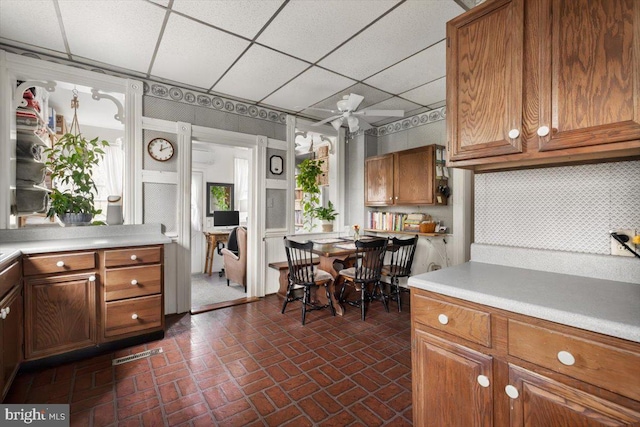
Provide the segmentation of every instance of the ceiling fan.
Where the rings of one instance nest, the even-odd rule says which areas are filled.
[[[404,110],[366,110],[355,111],[364,99],[363,96],[351,93],[350,95],[345,95],[342,100],[337,102],[337,110],[333,110],[309,107],[308,109],[312,109],[322,111],[326,111],[336,114],[328,118],[313,124],[313,126],[318,126],[330,122],[333,127],[338,130],[346,120],[350,132],[356,132],[360,129],[366,130],[374,127],[362,117],[404,117]]]
[[[299,131],[295,133],[295,150],[296,154],[304,154],[313,152],[315,148],[316,149],[323,146],[329,146],[329,153],[333,154],[334,152],[333,142],[327,137],[323,135],[313,134],[309,134],[306,132]]]

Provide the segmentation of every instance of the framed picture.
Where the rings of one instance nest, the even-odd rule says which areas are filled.
[[[234,211],[234,185],[225,183],[207,183],[206,217],[211,217],[214,215],[214,211]]]

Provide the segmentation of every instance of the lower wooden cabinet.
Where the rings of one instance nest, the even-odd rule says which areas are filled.
[[[640,344],[517,314],[417,289],[411,289],[412,321],[413,413],[414,425],[439,427],[500,426],[524,427],[587,426],[640,426]]]
[[[3,400],[19,367],[22,360],[23,326],[23,308],[22,285],[19,278],[14,287],[5,297],[0,300],[0,367],[1,371],[0,376],[0,402]]]
[[[413,394],[421,398],[414,400],[414,426],[440,426],[481,427],[493,425],[493,409],[491,384],[493,380],[492,371],[492,358],[470,349],[441,340],[419,329],[414,329],[413,370]],[[468,408],[474,408],[474,410],[462,410],[461,405]]]
[[[25,359],[30,360],[54,355],[95,345],[97,341],[96,308],[96,271],[69,275],[25,279],[25,305],[26,309],[25,328]]]

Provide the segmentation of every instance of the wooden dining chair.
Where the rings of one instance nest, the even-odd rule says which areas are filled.
[[[284,241],[289,270],[288,281],[288,286],[282,309],[282,313],[284,314],[287,304],[294,301],[302,300],[302,325],[305,325],[306,312],[329,307],[333,316],[337,315],[332,303],[329,286],[333,279],[331,274],[314,266],[312,255],[313,242],[300,243],[289,239],[285,236]],[[311,287],[324,286],[328,302],[326,305],[318,305],[311,301]],[[302,289],[302,296],[295,296],[295,289]]]
[[[388,313],[388,305],[380,284],[381,272],[387,246],[387,239],[375,239],[373,240],[363,241],[359,240],[355,241],[356,250],[354,266],[340,271],[339,275],[343,280],[339,298],[340,302],[345,302],[353,306],[361,307],[361,319],[365,321],[366,309],[366,305],[373,300],[379,298],[382,302],[385,309]],[[358,300],[345,301],[344,297],[344,293],[347,286],[352,286],[360,293]]]
[[[390,290],[388,295],[389,300],[394,299],[397,301],[398,311],[401,312],[401,293],[410,291],[406,288],[399,286],[399,278],[410,276],[416,247],[418,240],[418,234],[409,239],[400,239],[395,237],[391,239],[391,244],[386,251],[390,256],[390,263],[383,266],[381,272],[382,276],[388,277]]]

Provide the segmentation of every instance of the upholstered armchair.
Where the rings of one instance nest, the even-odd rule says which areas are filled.
[[[247,249],[247,230],[243,227],[237,227],[231,232],[236,234],[237,247],[237,251],[232,250],[236,248],[231,247],[232,236],[230,235],[228,247],[221,250],[223,257],[225,276],[227,280],[227,286],[229,286],[230,281],[243,285],[246,293]]]

